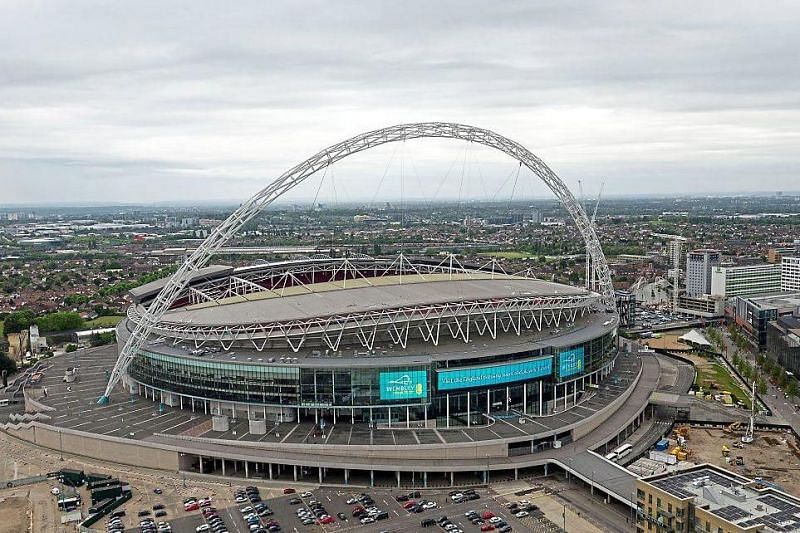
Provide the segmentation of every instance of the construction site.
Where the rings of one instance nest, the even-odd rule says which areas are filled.
[[[778,430],[754,430],[751,443],[747,422],[735,422],[723,428],[714,428],[688,425],[676,426],[669,437],[660,441],[648,455],[629,465],[629,469],[643,476],[685,469],[698,464],[709,463],[725,468],[769,486],[794,493],[800,485],[800,444],[793,434]]]

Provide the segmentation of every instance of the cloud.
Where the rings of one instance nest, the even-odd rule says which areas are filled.
[[[797,188],[800,165],[800,73],[796,61],[800,8],[794,3],[746,4],[673,2],[649,6],[636,2],[403,2],[240,2],[224,7],[214,2],[5,2],[0,13],[0,202],[197,199],[245,198],[287,168],[325,146],[364,131],[399,122],[435,120],[459,121],[489,128],[522,142],[549,163],[569,183],[605,180],[607,193],[694,191],[701,182],[702,192]],[[416,143],[402,157],[429,181],[439,179],[465,152],[462,144]],[[368,190],[387,167],[391,148],[338,163],[334,175],[357,191]],[[486,187],[473,187],[473,196],[501,185],[513,163],[478,149],[471,155]],[[392,169],[383,195],[399,193]],[[296,198],[314,197],[315,185],[297,191]]]

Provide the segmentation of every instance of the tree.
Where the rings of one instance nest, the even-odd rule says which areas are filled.
[[[758,378],[757,386],[758,392],[761,396],[767,394],[767,383],[763,376],[762,376]]]
[[[4,324],[4,330],[6,334],[14,333],[18,333],[30,327],[30,325],[34,323],[35,315],[32,311],[26,310],[10,313],[6,318]]]
[[[58,332],[76,330],[81,329],[85,323],[78,313],[70,312],[58,312],[46,315],[36,321],[39,327],[42,332]]]
[[[797,382],[794,378],[788,381],[785,389],[786,393],[791,400],[798,395],[798,389]]]
[[[65,349],[66,353],[70,353],[74,352],[79,348],[74,344],[68,344]]]

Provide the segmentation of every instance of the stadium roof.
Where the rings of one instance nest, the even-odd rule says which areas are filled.
[[[538,296],[556,297],[589,296],[589,292],[584,289],[535,279],[504,276],[482,279],[468,279],[450,280],[445,277],[433,275],[423,282],[384,284],[364,286],[356,283],[354,287],[343,288],[339,286],[334,290],[329,286],[315,290],[313,285],[306,285],[304,292],[281,296],[273,291],[266,291],[218,303],[210,303],[169,311],[163,321],[196,325],[234,325],[246,323],[301,320],[317,317],[366,312],[416,305],[431,305],[440,303]]]
[[[156,296],[166,284],[170,277],[166,277],[131,289],[129,292],[134,302],[139,303],[147,298]],[[234,268],[230,266],[220,265],[212,265],[200,269],[190,278],[190,284],[198,281],[227,275],[233,272]]]

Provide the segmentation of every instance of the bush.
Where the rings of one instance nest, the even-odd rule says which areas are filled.
[[[70,353],[74,352],[78,349],[77,345],[73,344],[68,344],[65,349],[66,353]]]
[[[16,364],[14,360],[13,360],[4,353],[0,352],[0,372],[6,370],[10,374],[16,371]]]
[[[78,313],[70,312],[58,312],[46,315],[36,321],[39,328],[42,333],[49,332],[58,332],[76,330],[81,329],[85,323]]]

